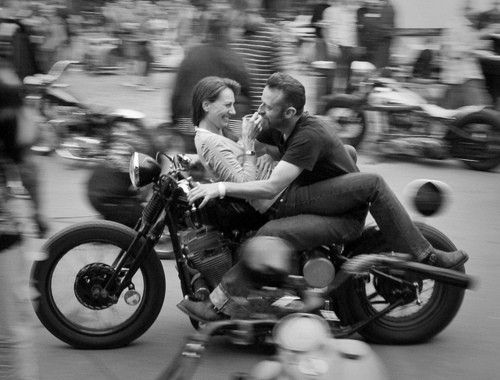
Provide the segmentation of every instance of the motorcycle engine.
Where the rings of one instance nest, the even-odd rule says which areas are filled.
[[[179,232],[180,243],[184,254],[187,258],[190,266],[199,271],[211,289],[215,288],[221,280],[224,273],[230,269],[233,263],[233,256],[232,251],[229,246],[229,241],[223,237],[222,233],[212,228],[204,226],[200,228],[189,228]]]

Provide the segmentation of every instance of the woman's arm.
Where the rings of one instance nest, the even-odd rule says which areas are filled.
[[[205,137],[201,143],[197,145],[198,154],[218,179],[219,181],[236,182],[246,182],[256,180],[257,176],[256,155],[243,155],[243,162],[241,165],[236,154],[231,148],[235,143],[222,136],[214,135]]]

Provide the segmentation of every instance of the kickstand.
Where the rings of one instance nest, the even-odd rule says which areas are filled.
[[[368,324],[377,319],[388,313],[397,307],[401,306],[405,302],[403,299],[399,299],[394,303],[388,306],[382,310],[378,312],[371,317],[365,320],[359,322],[353,325],[346,327],[336,327],[331,330],[335,338],[341,338],[339,339],[345,338],[353,334]]]

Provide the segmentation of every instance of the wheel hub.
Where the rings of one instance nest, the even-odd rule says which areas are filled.
[[[76,276],[74,287],[74,293],[80,303],[90,309],[97,310],[101,310],[107,308],[116,303],[117,298],[112,291],[117,288],[119,284],[119,279],[117,278],[106,291],[104,288],[115,272],[111,266],[101,263],[94,263],[87,265],[80,270]]]
[[[416,284],[412,284],[406,281],[402,283],[397,282],[389,278],[379,277],[381,276],[375,276],[373,284],[378,294],[391,304],[403,298],[404,304],[408,304],[416,300],[417,296],[417,292],[420,292],[422,287],[422,282],[420,281]]]

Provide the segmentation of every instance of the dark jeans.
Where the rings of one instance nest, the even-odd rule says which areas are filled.
[[[400,252],[410,253],[419,261],[423,260],[432,251],[432,247],[412,222],[407,212],[382,177],[376,174],[368,173],[352,173],[322,181],[308,186],[293,186],[289,189],[284,198],[277,208],[275,219],[268,223],[259,231],[260,235],[271,234],[288,238],[293,237],[294,233],[280,229],[280,221],[296,227],[298,231],[310,231],[311,237],[315,234],[314,230],[338,232],[340,241],[346,239],[348,230],[362,229],[363,212],[369,205],[369,210],[387,241],[391,241],[394,249]],[[243,271],[241,265],[237,264],[225,274],[219,287],[215,289],[210,298],[215,305],[231,316],[233,303],[229,301],[234,297],[245,297],[252,283],[251,279]],[[305,228],[303,214],[313,214],[321,217],[331,217],[331,219],[325,218],[310,219],[310,225],[315,228]],[[297,219],[289,218],[293,215],[297,215]],[[308,247],[317,246],[321,244],[313,244]],[[294,238],[300,243],[300,239]]]

